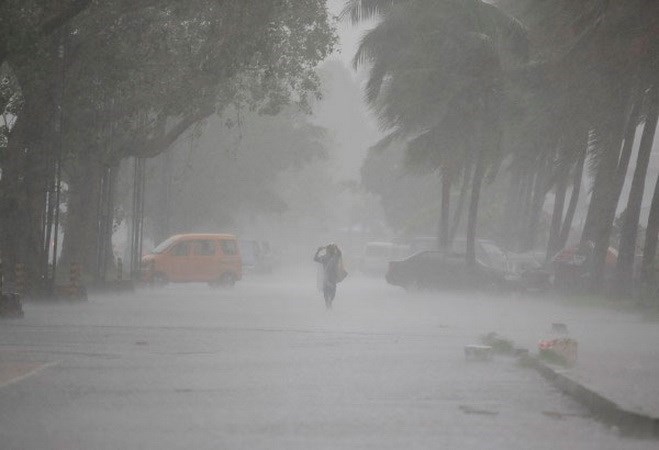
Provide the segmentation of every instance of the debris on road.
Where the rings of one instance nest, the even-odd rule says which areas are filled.
[[[470,360],[487,361],[492,358],[492,347],[483,345],[468,345],[464,347],[465,357],[468,361]]]
[[[479,338],[484,345],[492,347],[493,351],[497,353],[504,354],[514,354],[516,350],[512,341],[502,338],[495,332],[491,332]]]
[[[462,411],[466,414],[485,415],[495,416],[499,414],[499,412],[498,411],[494,411],[483,409],[473,407],[466,405],[460,405],[459,408]]]

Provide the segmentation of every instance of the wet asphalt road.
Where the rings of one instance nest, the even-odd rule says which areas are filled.
[[[26,304],[26,319],[0,322],[0,449],[106,449],[323,448],[570,449],[655,449],[658,441],[629,439],[589,417],[588,412],[550,386],[534,371],[517,366],[513,360],[499,356],[488,362],[465,362],[463,345],[477,343],[478,336],[490,331],[505,332],[532,314],[528,327],[557,320],[546,305],[538,307],[521,298],[488,298],[481,295],[434,294],[410,295],[380,281],[353,276],[340,286],[334,309],[326,312],[311,273],[291,272],[284,278],[267,277],[247,279],[231,290],[213,290],[204,285],[178,285],[121,296],[93,296],[89,302],[76,304]]]

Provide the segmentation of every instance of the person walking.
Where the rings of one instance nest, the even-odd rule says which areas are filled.
[[[347,273],[343,267],[342,254],[337,245],[332,243],[332,244],[318,248],[314,256],[314,261],[322,264],[322,288],[326,306],[327,309],[331,309],[336,293],[336,285],[346,277]]]

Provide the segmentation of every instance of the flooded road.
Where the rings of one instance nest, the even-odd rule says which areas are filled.
[[[340,285],[333,310],[327,312],[311,271],[291,271],[286,277],[250,277],[229,290],[211,289],[204,285],[174,285],[123,296],[94,296],[86,303],[49,305],[28,303],[24,320],[0,322],[0,439],[3,448],[80,448],[336,448],[639,449],[656,448],[656,441],[629,439],[590,417],[588,411],[553,388],[534,371],[520,367],[511,359],[499,356],[488,362],[465,361],[463,348],[489,331],[521,336],[565,317],[548,302],[514,297],[489,298],[479,294],[408,294],[379,280],[353,276]]]

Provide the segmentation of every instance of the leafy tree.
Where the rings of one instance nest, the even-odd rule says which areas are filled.
[[[331,51],[335,40],[333,29],[323,1],[236,1],[194,0],[186,3],[162,0],[115,0],[107,2],[94,1],[64,27],[58,36],[46,35],[30,42],[37,51],[12,53],[7,61],[16,73],[25,103],[9,141],[10,159],[3,168],[2,193],[6,209],[11,210],[11,203],[27,201],[31,211],[6,219],[6,229],[17,230],[18,235],[6,236],[3,252],[10,260],[40,253],[44,226],[42,211],[53,207],[37,192],[52,192],[53,175],[61,165],[70,188],[66,233],[74,238],[65,240],[65,257],[92,267],[96,250],[94,225],[97,215],[98,187],[106,167],[114,167],[121,158],[132,155],[153,156],[167,148],[190,126],[231,104],[246,104],[263,112],[276,112],[281,105],[292,102],[305,106],[318,91],[318,82],[312,68]],[[57,152],[59,106],[63,107],[63,157],[59,165],[55,164]],[[24,166],[36,176],[28,180],[41,180],[33,187],[21,171]],[[39,262],[28,262],[32,273],[42,273]]]
[[[149,163],[147,213],[155,242],[160,242],[174,233],[207,230],[235,229],[240,216],[282,213],[288,208],[285,202],[274,190],[279,174],[292,167],[300,167],[327,155],[326,130],[309,123],[307,116],[291,106],[275,116],[226,111],[223,122],[220,117],[210,118],[196,136],[191,136]]]
[[[91,5],[94,0],[3,0],[0,4],[0,66],[7,58],[32,51],[41,39],[47,38],[55,33],[64,26],[72,19]]]

